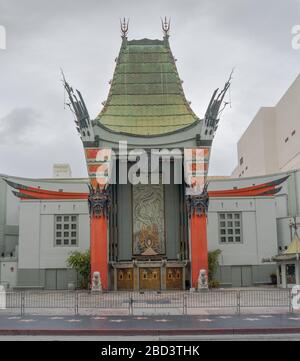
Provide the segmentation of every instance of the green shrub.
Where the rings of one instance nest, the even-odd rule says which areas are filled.
[[[218,249],[213,251],[208,252],[208,283],[210,288],[217,288],[219,287],[219,283],[216,279],[215,281],[215,276],[219,266],[219,257],[221,254],[221,250]]]
[[[89,287],[90,279],[91,275],[90,256],[90,251],[83,252],[75,251],[69,255],[67,262],[68,266],[72,268],[76,271],[80,278],[80,284],[81,288],[86,289]]]
[[[209,280],[209,288],[219,288],[220,286],[220,285],[219,281],[215,280],[211,280],[210,282]]]

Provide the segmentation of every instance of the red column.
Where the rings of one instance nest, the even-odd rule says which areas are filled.
[[[197,211],[194,210],[193,214],[191,216],[191,275],[192,287],[197,289],[197,284],[199,275],[199,271],[202,269],[206,270],[208,276],[208,255],[207,232],[207,218],[205,214],[197,214]]]
[[[102,287],[104,290],[108,290],[108,256],[107,233],[107,218],[105,214],[100,215],[102,216],[98,216],[92,215],[91,218],[90,240],[91,262],[91,277],[93,277],[94,272],[100,272]]]

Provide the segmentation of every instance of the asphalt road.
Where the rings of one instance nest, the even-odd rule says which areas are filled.
[[[279,333],[284,334],[300,333],[300,315],[291,314],[255,315],[238,315],[176,316],[76,316],[34,316],[32,315],[23,317],[3,315],[0,316],[0,335],[48,335],[75,336],[79,335],[94,336],[107,336],[111,335],[120,336],[134,336],[132,335],[163,337],[167,336],[190,335],[194,337],[198,337],[198,335],[269,334]]]

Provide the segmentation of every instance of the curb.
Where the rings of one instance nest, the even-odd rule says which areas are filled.
[[[186,329],[180,330],[168,329],[160,330],[130,329],[132,330],[124,329],[125,330],[120,329],[116,330],[106,329],[97,330],[99,329],[55,329],[51,330],[47,329],[4,329],[0,330],[0,335],[24,335],[39,336],[43,335],[48,336],[48,335],[57,336],[85,336],[83,335],[92,336],[135,336],[139,335],[144,336],[158,336],[167,335],[171,336],[190,335],[222,335],[269,334],[300,334],[300,327],[287,327],[283,328],[242,328],[210,329]]]

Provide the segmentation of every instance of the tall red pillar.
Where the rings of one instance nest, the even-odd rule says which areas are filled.
[[[91,268],[91,284],[93,288],[93,276],[95,272],[99,272],[101,284],[103,290],[108,290],[108,210],[110,206],[110,191],[97,185],[96,188],[90,185],[90,191],[88,199],[90,215],[90,246]]]
[[[197,210],[194,210],[191,216],[190,226],[191,228],[191,280],[193,288],[197,288],[198,282],[199,273],[202,269],[206,270],[206,274],[208,275],[208,254],[207,231],[207,215],[203,212],[198,214]]]
[[[208,252],[207,229],[207,217],[209,202],[208,187],[208,183],[205,183],[201,194],[191,194],[186,197],[187,203],[188,211],[190,218],[190,247],[191,255],[190,253],[191,271],[191,288],[198,288],[198,284],[199,274],[201,270],[206,270],[207,281],[208,279]]]
[[[101,277],[102,289],[107,290],[108,288],[108,261],[107,226],[107,218],[105,214],[99,216],[92,215],[91,219],[90,236],[90,241],[91,263],[91,277],[93,277],[94,272],[99,272]],[[92,279],[91,282],[92,285]]]

